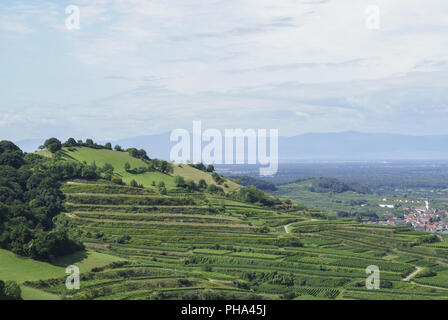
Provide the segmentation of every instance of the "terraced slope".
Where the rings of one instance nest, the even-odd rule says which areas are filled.
[[[427,234],[410,231],[406,228],[379,227],[359,224],[353,221],[316,219],[318,212],[306,210],[296,211],[277,211],[261,206],[249,204],[203,193],[194,194],[170,192],[165,197],[149,190],[109,185],[98,182],[74,181],[64,185],[63,190],[66,194],[66,218],[74,223],[89,250],[119,257],[123,260],[82,273],[80,291],[65,290],[65,277],[44,281],[26,282],[28,286],[69,299],[212,299],[223,298],[246,299],[250,298],[269,299],[444,299],[448,298],[448,291],[441,288],[429,288],[401,280],[418,267],[444,269],[448,263],[447,249],[417,244]],[[365,286],[366,266],[377,265],[381,272],[381,290],[367,290]]]

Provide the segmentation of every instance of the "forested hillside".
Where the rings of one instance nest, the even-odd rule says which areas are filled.
[[[68,228],[55,218],[63,209],[64,194],[59,190],[62,177],[52,161],[33,154],[24,155],[18,147],[7,141],[0,141],[0,247],[10,250],[20,255],[42,260],[47,260],[53,257],[67,254],[83,248],[82,244],[73,238]]]

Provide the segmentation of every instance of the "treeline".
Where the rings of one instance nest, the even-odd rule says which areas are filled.
[[[211,164],[206,167],[203,163],[198,163],[196,164],[188,164],[192,167],[205,172],[214,172],[215,170],[214,166],[212,165]]]
[[[261,190],[266,191],[276,191],[277,187],[271,182],[256,178],[248,176],[235,176],[231,178],[235,181],[235,182],[244,186],[247,186],[252,185]]]
[[[246,186],[248,187],[243,187],[236,191],[231,194],[231,197],[236,200],[255,204],[259,204],[271,207],[275,205],[279,205],[282,204],[282,201],[272,196],[267,194],[261,190],[258,189],[254,186]]]
[[[152,172],[157,171],[166,174],[171,173],[173,172],[173,168],[172,164],[164,160],[154,159],[146,160],[142,159],[146,166],[141,166],[136,168],[132,168],[132,166],[127,162],[125,163],[124,168],[125,171],[132,174],[141,174],[147,172]]]
[[[49,260],[54,257],[68,254],[83,248],[82,244],[74,238],[73,233],[66,222],[60,221],[56,218],[63,209],[63,202],[64,196],[60,189],[61,175],[51,167],[46,165],[51,161],[34,154],[25,154],[15,145],[8,141],[0,141],[0,246],[17,254],[41,260]]]
[[[213,194],[224,195],[225,193],[222,187],[212,184],[208,185],[206,181],[204,179],[200,179],[197,184],[193,181],[195,180],[189,179],[185,180],[184,177],[176,175],[174,179],[175,185],[176,187],[184,189],[187,192],[193,192],[197,191],[199,192],[203,192],[205,191]]]
[[[361,185],[357,183],[351,183],[343,182],[337,179],[331,178],[326,178],[320,177],[322,178],[314,179],[312,180],[312,184],[309,188],[310,192],[323,193],[329,193],[327,192],[340,193],[350,191],[362,194],[368,194],[372,193],[368,187]]]

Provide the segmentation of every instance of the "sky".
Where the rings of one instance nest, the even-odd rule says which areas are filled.
[[[119,0],[23,1],[1,0],[0,6],[0,139],[16,140],[54,136],[64,138],[107,140],[155,134],[182,128],[191,130],[193,120],[201,120],[203,128],[277,128],[281,137],[313,132],[333,132],[352,131],[394,133],[417,135],[448,134],[448,18],[448,2],[444,0],[282,0]],[[80,14],[80,28],[69,30],[66,25],[66,8],[71,5],[78,6]]]

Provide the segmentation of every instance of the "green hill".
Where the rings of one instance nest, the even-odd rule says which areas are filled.
[[[63,147],[61,153],[63,159],[81,162],[85,162],[89,164],[95,163],[99,167],[109,164],[114,167],[114,173],[121,177],[123,181],[128,184],[131,180],[135,180],[138,184],[142,184],[145,188],[155,189],[159,182],[163,180],[168,190],[175,188],[174,176],[177,175],[184,177],[186,179],[191,179],[196,183],[203,179],[209,184],[217,184],[212,177],[211,173],[202,171],[186,165],[172,163],[173,171],[171,174],[166,174],[156,171],[146,172],[137,174],[125,171],[125,164],[129,163],[131,169],[148,166],[144,160],[132,157],[129,153],[103,149],[97,149],[85,147]],[[240,186],[229,179],[224,179],[226,180],[222,183],[224,192],[228,193],[237,190]],[[45,156],[53,156],[47,151],[40,151],[36,153]],[[152,186],[154,181],[156,186]]]

